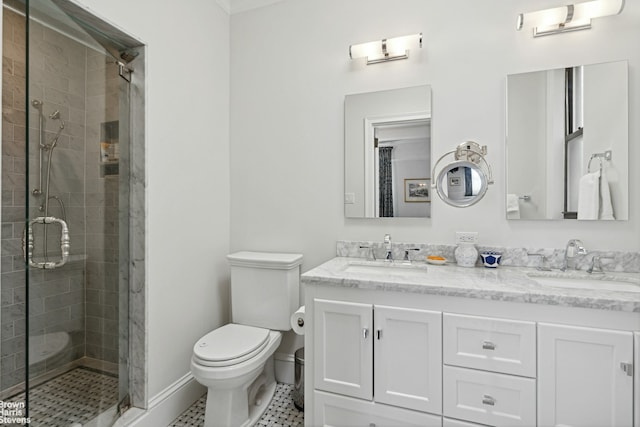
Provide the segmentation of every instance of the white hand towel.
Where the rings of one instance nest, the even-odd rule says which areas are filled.
[[[519,198],[517,194],[507,194],[507,206],[506,204],[507,219],[520,219]]]
[[[612,203],[610,190],[608,180],[605,171],[606,170],[602,170],[600,178],[600,206],[599,219],[604,220],[615,220]]]
[[[579,183],[578,213],[577,218],[580,220],[593,220],[598,219],[599,215],[600,201],[599,202],[600,191],[599,186],[600,170],[592,173],[588,173],[581,178]]]

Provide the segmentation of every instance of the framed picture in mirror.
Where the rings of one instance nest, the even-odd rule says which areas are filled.
[[[408,203],[427,203],[431,201],[430,194],[430,178],[411,178],[404,180],[404,201]]]

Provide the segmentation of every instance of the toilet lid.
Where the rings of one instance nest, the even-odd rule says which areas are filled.
[[[199,340],[194,346],[194,356],[203,364],[210,366],[226,366],[239,363],[252,357],[261,351],[267,345],[269,337],[269,330],[261,328],[236,324],[227,324],[209,333]]]

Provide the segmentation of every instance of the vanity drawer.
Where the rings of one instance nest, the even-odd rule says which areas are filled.
[[[377,403],[324,392],[315,390],[314,395],[314,416],[313,425],[338,427],[347,426],[383,426],[406,427],[441,427],[443,418],[439,415],[430,414]]]
[[[536,326],[534,322],[444,313],[443,318],[443,360],[445,364],[531,377],[536,377]]]
[[[536,383],[534,379],[520,377],[455,367],[445,366],[443,373],[443,412],[444,416],[495,426],[536,426]]]
[[[487,427],[484,425],[470,422],[444,417],[442,426],[445,427]]]

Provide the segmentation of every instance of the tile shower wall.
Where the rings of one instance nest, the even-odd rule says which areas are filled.
[[[117,86],[105,79],[107,68],[105,57],[51,30],[33,23],[30,28],[31,46],[30,100],[36,98],[44,101],[43,112],[46,117],[57,109],[65,123],[65,128],[53,154],[50,194],[58,196],[64,204],[71,235],[71,251],[74,261],[57,270],[32,272],[30,276],[29,297],[29,337],[57,331],[68,331],[73,345],[63,359],[57,358],[53,367],[46,362],[30,367],[30,376],[36,376],[73,359],[85,356],[113,362],[118,361],[117,340],[117,279],[118,275],[117,242],[118,176],[101,177],[99,163],[100,123],[118,117]],[[2,217],[2,279],[0,389],[4,390],[24,380],[26,333],[25,274],[21,251],[25,203],[25,108],[30,114],[29,191],[38,186],[38,111],[31,105],[25,106],[25,45],[23,17],[5,9],[3,16],[3,50]],[[59,125],[59,121],[46,120],[46,141],[50,143]],[[59,253],[58,230],[51,232],[49,249],[54,255]],[[42,215],[38,208],[42,202],[30,194],[31,216]],[[60,205],[53,198],[50,203],[50,215],[62,216]],[[36,242],[42,242],[41,231],[36,230]],[[105,104],[115,107],[104,108]]]
[[[119,241],[119,177],[117,173],[117,161],[103,162],[100,145],[105,139],[104,124],[116,122],[119,116],[119,88],[120,80],[115,62],[106,58],[103,54],[88,49],[87,55],[86,134],[85,166],[86,192],[86,251],[87,255],[86,272],[86,356],[114,363],[118,362],[118,349]]]

